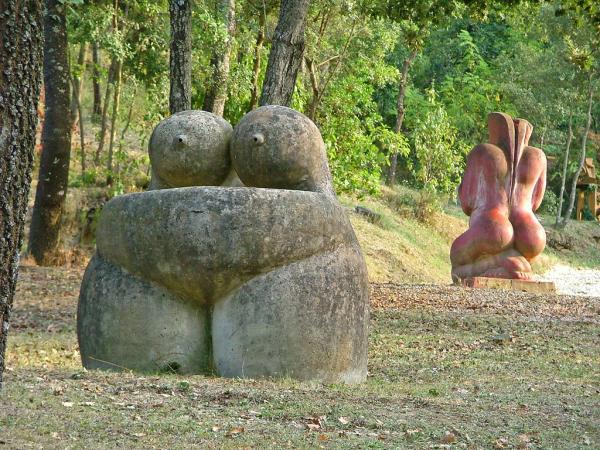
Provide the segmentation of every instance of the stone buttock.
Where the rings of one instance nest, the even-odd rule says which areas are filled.
[[[302,114],[281,106],[265,106],[246,114],[233,131],[224,120],[203,111],[188,111],[171,116],[156,127],[151,140],[152,190],[116,197],[105,205],[97,229],[97,251],[86,271],[81,290],[78,314],[78,334],[83,363],[86,367],[117,370],[130,369],[146,372],[216,373],[228,377],[290,377],[305,380],[360,382],[367,377],[368,284],[365,262],[349,221],[333,192],[323,141],[316,126]],[[228,180],[238,180],[232,188]]]

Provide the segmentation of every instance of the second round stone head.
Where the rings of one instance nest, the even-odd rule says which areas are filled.
[[[177,113],[165,119],[158,124],[151,137],[149,145],[149,153],[154,176],[158,177],[162,186],[167,187],[206,186],[216,186],[221,185],[229,173],[231,166],[229,151],[229,144],[233,130],[230,124],[220,117],[209,112],[196,110],[190,110]]]
[[[231,154],[233,165],[243,183],[248,186],[268,188],[310,190],[318,190],[328,184],[328,171],[324,144],[317,126],[304,115],[287,107],[271,105],[258,108],[245,115],[235,127],[231,144]]]

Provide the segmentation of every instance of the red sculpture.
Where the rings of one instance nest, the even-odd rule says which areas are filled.
[[[463,211],[470,217],[469,229],[454,241],[451,248],[452,277],[454,281],[477,276],[482,277],[521,279],[530,279],[532,272],[530,261],[544,250],[546,239],[545,231],[534,214],[542,202],[546,184],[547,161],[543,150],[527,145],[534,127],[524,119],[512,119],[508,114],[493,112],[488,117],[489,143],[476,145],[468,155],[466,170],[458,192]]]

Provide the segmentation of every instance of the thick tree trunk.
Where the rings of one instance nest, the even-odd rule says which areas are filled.
[[[216,47],[211,60],[211,65],[213,69],[212,76],[203,104],[203,109],[223,117],[224,108],[227,97],[227,84],[229,76],[231,49],[233,37],[235,30],[235,0],[219,0],[218,13],[219,17],[227,31],[226,40]]]
[[[70,79],[66,22],[66,7],[61,0],[46,0],[46,12],[44,16],[44,63],[45,119],[42,134],[42,154],[31,224],[28,250],[39,265],[52,265],[56,263],[56,252],[59,246],[62,212],[67,190],[71,144],[70,93]]]
[[[405,107],[404,103],[408,81],[409,70],[417,55],[417,51],[413,50],[409,56],[404,60],[399,82],[399,91],[397,101],[397,116],[394,131],[399,134],[402,130],[402,127],[405,114]],[[398,153],[394,152],[391,156],[390,161],[390,165],[386,182],[387,185],[391,186],[395,184],[396,178],[398,158]]]
[[[570,149],[572,141],[573,136],[572,127],[572,121],[573,115],[571,110],[569,114],[568,130],[568,134],[563,164],[563,168],[561,178],[561,185],[559,197],[559,203],[557,209],[556,217],[555,226],[559,225],[561,220],[562,214],[563,198],[565,189],[568,164]]]
[[[582,140],[582,145],[579,164],[572,181],[569,202],[569,206],[562,220],[562,226],[566,226],[572,214],[577,194],[577,182],[585,163],[587,140],[592,121],[593,92],[593,82],[592,73],[590,73],[588,83],[589,81],[588,102],[587,121]]]
[[[259,93],[259,81],[261,62],[261,54],[265,37],[265,26],[266,18],[264,13],[259,14],[259,29],[258,29],[256,41],[254,49],[251,96],[251,102],[250,100],[249,110],[255,109],[258,105]]]
[[[97,42],[92,42],[92,58],[93,66],[92,71],[93,93],[93,103],[92,116],[100,117],[102,111],[101,100],[100,77],[100,71],[101,63],[100,58],[99,47]]]
[[[40,89],[42,46],[42,17],[43,5],[41,0],[0,0],[0,43],[0,103],[0,389],[2,384],[10,316],[17,279],[19,260],[19,250],[21,246],[33,160],[37,120],[37,107]]]
[[[87,43],[83,41],[80,45],[77,62],[77,66],[74,70],[72,95],[70,108],[71,114],[72,128],[76,125],[79,119],[78,106],[80,104],[85,71],[85,59]]]
[[[260,101],[261,105],[275,104],[289,106],[293,97],[298,71],[302,62],[304,50],[304,40],[306,21],[310,0],[282,0],[278,22],[274,35],[268,62]]]
[[[191,73],[192,65],[191,58],[192,54],[191,37],[191,26],[192,0],[170,0],[170,14],[171,32],[170,55],[170,95],[169,99],[170,111],[173,114],[177,112],[191,109]]]

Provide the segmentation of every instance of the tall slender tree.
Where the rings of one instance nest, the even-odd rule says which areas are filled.
[[[192,0],[170,0],[170,18],[171,30],[170,53],[170,91],[169,104],[171,113],[191,109],[191,70],[192,66],[191,55],[191,30]]]
[[[45,0],[46,11],[44,17],[44,66],[45,116],[42,134],[42,154],[29,238],[29,250],[39,265],[56,265],[56,253],[59,243],[62,213],[67,191],[71,143],[70,92],[70,79],[66,22],[66,4],[60,0]]]
[[[0,42],[0,112],[0,389],[2,385],[10,317],[18,273],[19,257],[32,170],[37,120],[37,107],[41,77],[42,37],[42,0],[0,0]]]
[[[305,30],[310,0],[282,0],[280,10],[278,22],[274,34],[261,95],[260,105],[275,104],[289,106],[294,92],[298,72],[302,63],[305,44]]]
[[[212,77],[204,100],[203,109],[214,113],[220,116],[223,115],[225,103],[227,98],[227,83],[229,78],[230,58],[232,44],[235,27],[235,0],[219,0],[218,5],[218,13],[219,19],[226,29],[225,40],[215,47],[211,61],[212,69]]]
[[[87,46],[87,42],[82,42],[79,49],[76,67],[72,67],[73,71],[72,90],[71,107],[70,105],[71,113],[71,120],[74,127],[79,120],[78,109],[81,102],[81,97],[83,89],[83,85],[85,72],[85,59]]]
[[[98,117],[102,114],[101,98],[101,92],[99,80],[100,80],[100,66],[101,66],[99,45],[95,40],[92,44],[92,72],[93,94],[93,102],[92,115]]]
[[[573,212],[575,201],[577,194],[577,184],[582,170],[585,164],[587,145],[587,141],[592,122],[592,109],[594,101],[594,73],[592,68],[588,75],[588,94],[587,98],[588,102],[587,107],[586,126],[583,133],[579,163],[576,171],[573,177],[572,181],[568,208],[561,222],[561,226],[565,226],[568,222]]]

